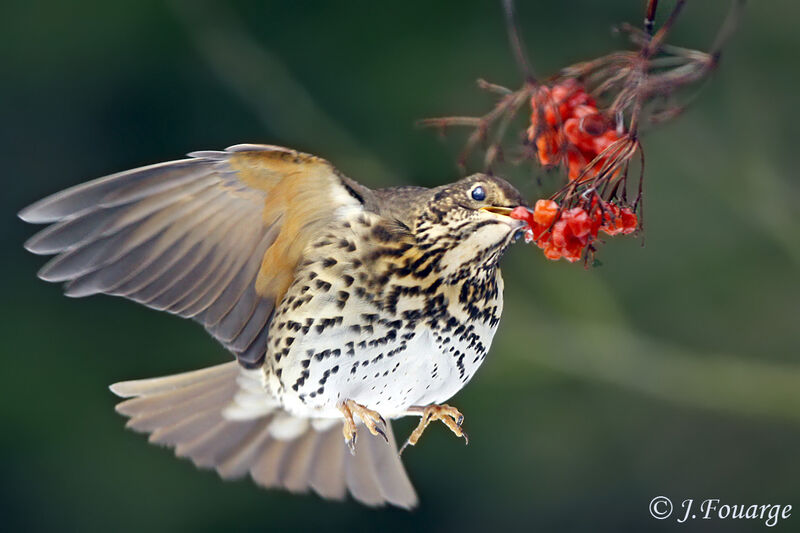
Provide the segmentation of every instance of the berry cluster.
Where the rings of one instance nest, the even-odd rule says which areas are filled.
[[[599,112],[596,101],[588,94],[582,84],[572,78],[567,78],[552,85],[539,87],[531,98],[532,113],[530,126],[528,130],[528,139],[535,144],[540,163],[545,166],[558,165],[566,155],[569,180],[586,180],[596,176],[604,166],[606,157],[599,160],[589,168],[586,167],[600,154],[613,143],[621,138],[624,132],[618,131],[607,117]]]
[[[628,207],[621,207],[611,202],[598,201],[596,196],[586,207],[575,207],[564,211],[554,200],[538,200],[533,211],[523,207],[516,207],[509,216],[526,222],[528,226],[525,233],[526,242],[534,242],[543,250],[546,257],[551,260],[565,259],[570,262],[579,261],[587,248],[593,251],[592,242],[597,238],[598,232],[602,231],[610,236],[632,233],[638,228],[638,216]]]
[[[644,29],[624,23],[618,28],[630,37],[635,49],[615,51],[561,68],[555,76],[536,79],[528,61],[520,34],[514,23],[513,0],[504,0],[512,50],[526,81],[516,90],[478,79],[478,87],[499,95],[493,109],[479,116],[455,116],[426,119],[420,124],[437,127],[442,132],[451,126],[466,127],[472,130],[459,157],[459,165],[465,172],[470,157],[477,151],[483,151],[483,169],[491,174],[499,163],[526,163],[537,169],[541,167],[563,169],[568,179],[547,180],[549,199],[538,202],[535,210],[518,209],[515,217],[528,222],[528,240],[536,242],[549,259],[592,260],[599,241],[598,232],[614,235],[641,231],[644,196],[644,156],[640,132],[642,124],[660,124],[675,117],[686,107],[679,102],[682,89],[707,78],[718,66],[722,46],[732,34],[745,0],[735,0],[708,53],[667,44],[667,37],[675,21],[687,2],[678,0],[662,25],[656,30],[653,20],[659,0],[647,0]],[[519,114],[525,112],[529,104],[532,112],[518,135],[508,135]],[[524,138],[523,146],[506,146],[506,140]]]

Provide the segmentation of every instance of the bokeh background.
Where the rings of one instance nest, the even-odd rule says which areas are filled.
[[[5,2],[0,27],[0,142],[3,165],[0,236],[2,295],[0,397],[0,514],[3,530],[84,531],[346,530],[745,531],[766,529],[758,522],[709,521],[682,525],[649,517],[648,502],[661,493],[675,500],[719,498],[725,503],[794,504],[794,515],[777,529],[800,532],[800,226],[796,143],[800,135],[797,99],[800,5],[793,1],[751,2],[719,70],[684,116],[647,134],[647,239],[616,238],[602,248],[600,269],[548,262],[536,248],[517,245],[505,259],[507,309],[490,357],[475,379],[453,401],[465,414],[471,441],[468,447],[437,426],[404,459],[423,502],[416,511],[379,510],[259,489],[247,481],[226,483],[123,429],[108,383],[187,370],[225,361],[228,356],[197,325],[107,296],[72,301],[34,276],[44,260],[23,252],[22,243],[35,231],[14,217],[19,209],[48,193],[108,173],[242,142],[278,143],[327,157],[347,174],[371,186],[445,183],[459,176],[454,161],[467,132],[453,131],[445,141],[413,124],[419,118],[450,114],[479,114],[491,108],[493,97],[474,88],[478,77],[514,87],[521,79],[508,50],[500,2],[199,2],[44,0]],[[542,74],[626,44],[609,29],[620,21],[640,22],[644,1],[543,1],[518,3],[520,21],[536,71]],[[674,30],[672,42],[698,48],[710,45],[728,2],[691,2]],[[502,167],[530,199],[542,195],[531,175]],[[400,436],[412,428],[410,420],[398,423]],[[672,3],[662,0],[661,20]]]

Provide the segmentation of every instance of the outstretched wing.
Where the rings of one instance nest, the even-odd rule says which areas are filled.
[[[24,246],[35,254],[56,255],[38,273],[46,281],[65,282],[66,295],[78,297],[99,293],[123,296],[150,307],[197,320],[247,367],[259,366],[265,357],[269,316],[293,280],[294,270],[308,241],[347,208],[361,209],[364,189],[341,175],[324,159],[275,146],[259,145],[237,145],[222,151],[192,153],[188,159],[148,166],[104,177],[54,194],[21,211],[19,216],[27,222],[53,224],[32,237]]]

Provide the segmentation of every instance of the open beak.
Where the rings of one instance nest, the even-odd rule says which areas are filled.
[[[509,216],[513,209],[509,207],[490,206],[480,208],[481,210],[490,212],[491,213],[504,216]]]
[[[489,213],[498,217],[498,219],[509,226],[513,230],[520,230],[525,223],[524,221],[513,218],[510,215],[514,208],[499,206],[487,206],[479,209]]]

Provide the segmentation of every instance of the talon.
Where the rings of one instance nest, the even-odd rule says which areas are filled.
[[[417,407],[411,407],[408,411],[417,413],[422,409],[422,415],[418,425],[400,449],[399,454],[409,445],[414,446],[421,437],[424,431],[431,422],[436,420],[440,420],[454,433],[459,437],[463,437],[467,445],[469,440],[465,431],[461,428],[464,418],[463,414],[455,408],[445,404],[442,405],[430,405],[423,408]]]
[[[347,445],[352,455],[355,455],[355,449],[357,434],[355,423],[351,411],[347,406],[343,404],[340,409],[344,416],[343,433],[346,445]]]
[[[398,456],[402,456],[403,452],[408,445],[410,444],[410,440],[408,438],[403,445],[401,447],[398,452]]]
[[[359,404],[352,400],[346,400],[338,406],[345,419],[343,429],[345,440],[353,455],[355,452],[356,435],[357,433],[354,415],[358,416],[364,424],[373,435],[380,436],[388,443],[388,438],[386,434],[386,423],[384,418],[377,412],[369,409]]]

